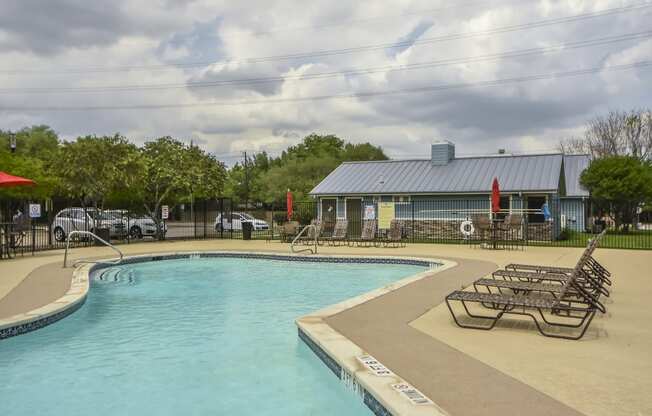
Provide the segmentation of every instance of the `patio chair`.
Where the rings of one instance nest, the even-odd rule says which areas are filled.
[[[339,245],[346,242],[347,233],[348,225],[348,220],[344,219],[337,219],[331,237],[325,237],[323,238],[329,245],[334,246]]]
[[[406,246],[405,240],[403,240],[402,228],[400,222],[397,220],[392,220],[390,223],[390,227],[387,234],[386,238],[382,241],[386,248],[391,246],[397,248]]]
[[[289,221],[284,224],[280,230],[280,236],[281,242],[291,242],[294,237],[296,236],[299,231],[299,226],[300,226],[299,222],[295,221]]]
[[[582,338],[586,332],[596,312],[606,313],[606,309],[599,299],[599,295],[592,293],[576,280],[590,255],[586,252],[580,258],[572,274],[560,289],[552,289],[548,284],[544,285],[533,283],[523,292],[515,292],[508,294],[502,293],[459,291],[454,291],[446,297],[446,304],[456,324],[461,327],[474,329],[491,330],[504,315],[518,315],[530,317],[534,322],[538,330],[542,335],[550,337],[576,340]],[[453,301],[461,303],[468,317],[476,321],[483,321],[487,324],[461,322],[455,313],[452,306]],[[467,305],[471,303],[480,304],[495,313],[491,315],[471,313]],[[577,331],[573,334],[561,332],[550,332],[549,328],[570,329]]]
[[[477,234],[480,243],[483,243],[487,241],[491,235],[492,229],[492,224],[490,219],[487,215],[481,214],[475,214],[471,216],[471,220]]]
[[[21,215],[14,218],[14,222],[5,227],[4,234],[4,239],[5,249],[7,257],[15,256],[18,250],[24,250],[27,237],[27,233],[30,229],[30,219],[25,215]]]
[[[377,246],[379,242],[376,238],[377,224],[377,220],[364,220],[361,234],[360,239],[356,240],[351,240],[351,243],[357,243],[358,246]]]
[[[502,223],[498,225],[501,238],[504,242],[506,246],[517,246],[524,241],[522,229],[523,221],[523,216],[520,214],[509,214]],[[524,243],[520,245],[524,247]]]

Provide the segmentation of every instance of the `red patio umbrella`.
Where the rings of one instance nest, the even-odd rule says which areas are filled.
[[[500,208],[500,192],[498,180],[497,178],[494,178],[492,186],[491,205],[492,209],[492,213],[499,213],[501,209]]]
[[[0,171],[0,187],[11,187],[20,186],[35,185],[35,182],[33,180],[11,175],[7,173]]]
[[[292,194],[288,189],[286,197],[287,213],[287,217],[290,221],[293,214],[293,198]]]

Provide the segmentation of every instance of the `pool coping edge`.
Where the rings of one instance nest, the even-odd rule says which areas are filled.
[[[90,272],[92,269],[92,264],[85,264],[72,270],[71,285],[64,295],[48,304],[21,314],[14,315],[0,320],[0,340],[6,339],[42,328],[64,318],[77,310],[85,303],[90,287]]]
[[[331,327],[325,320],[329,317],[335,315],[422,279],[457,266],[456,262],[449,260],[412,257],[401,257],[399,258],[438,263],[438,267],[405,278],[390,284],[300,317],[296,321],[299,337],[338,378],[342,379],[342,374],[337,373],[338,369],[345,372],[346,382],[349,386],[353,382],[358,384],[352,388],[355,392],[360,387],[363,401],[376,416],[443,416],[448,414],[432,400],[432,405],[415,405],[411,403],[392,387],[393,384],[406,383],[410,380],[405,380],[395,373],[390,376],[376,376],[356,358],[368,354],[352,341]],[[378,256],[391,259],[395,256]]]
[[[424,406],[414,406],[390,387],[393,383],[406,383],[399,377],[375,377],[357,361],[356,357],[365,353],[361,348],[326,324],[326,318],[388,293],[419,280],[455,266],[455,262],[443,259],[408,256],[338,254],[284,254],[280,252],[235,251],[227,250],[207,250],[140,254],[125,257],[120,264],[131,264],[152,261],[192,258],[236,257],[288,261],[357,263],[362,264],[404,264],[428,267],[426,271],[404,278],[392,283],[300,317],[295,321],[298,328],[299,338],[326,364],[325,357],[319,354],[318,350],[334,362],[351,377],[350,382],[357,383],[363,391],[359,392],[365,404],[378,416],[425,415],[441,416],[446,414],[435,404]],[[97,260],[77,266],[72,270],[71,285],[64,295],[52,302],[36,309],[0,320],[0,341],[40,329],[64,318],[78,310],[86,301],[90,287],[90,275],[96,270],[116,266],[110,262],[117,259],[112,258]]]

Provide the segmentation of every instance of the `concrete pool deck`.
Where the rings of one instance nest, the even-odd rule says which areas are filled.
[[[491,251],[453,245],[414,245],[399,249],[320,247],[320,254],[340,254],[406,256],[451,259],[459,264],[436,275],[412,283],[327,318],[327,323],[432,399],[445,412],[452,415],[532,414],[652,415],[652,399],[648,393],[652,388],[652,310],[646,300],[652,299],[652,256],[651,252],[597,249],[596,256],[614,275],[612,295],[607,304],[608,314],[595,320],[582,341],[553,340],[541,336],[525,322],[516,319],[490,331],[465,330],[455,326],[442,300],[447,292],[459,288],[509,262],[573,265],[582,250],[573,248],[544,248],[530,247],[523,251]],[[0,319],[29,311],[53,301],[69,289],[71,270],[67,274],[61,270],[62,251],[52,251],[13,260],[0,260]],[[287,245],[275,242],[227,240],[207,240],[136,244],[120,246],[126,255],[167,252],[222,250],[288,252]],[[114,257],[108,248],[73,249],[71,258]]]

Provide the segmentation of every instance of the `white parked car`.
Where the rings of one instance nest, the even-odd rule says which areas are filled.
[[[112,218],[119,218],[125,225],[127,227],[130,238],[135,239],[142,238],[146,236],[150,236],[155,237],[157,233],[155,221],[150,216],[144,215],[139,215],[130,213],[126,210],[104,210],[103,214]],[[167,226],[163,223],[162,229],[164,235],[167,231]]]
[[[269,230],[269,225],[266,221],[258,219],[246,213],[240,212],[233,212],[230,214],[225,214],[224,219],[222,219],[222,214],[218,214],[215,221],[214,227],[216,231],[227,230],[242,231],[242,223],[249,222],[253,224],[253,230],[257,231],[262,230]]]
[[[52,231],[54,238],[57,242],[61,242],[65,241],[69,233],[76,230],[93,232],[97,228],[109,228],[111,236],[123,237],[126,232],[126,228],[121,218],[113,218],[93,208],[85,208],[74,207],[64,209],[57,213],[52,224]]]

